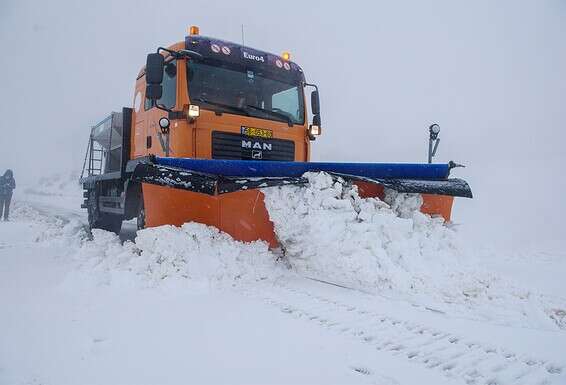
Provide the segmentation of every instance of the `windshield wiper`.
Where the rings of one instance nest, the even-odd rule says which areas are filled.
[[[221,103],[213,101],[212,101],[202,98],[198,97],[200,98],[195,98],[191,100],[197,101],[215,106],[225,109],[243,113],[248,116],[250,115],[248,110],[244,108],[236,106]]]
[[[266,109],[252,105],[247,105],[247,107],[257,110],[270,115],[278,117],[285,120],[288,124],[290,128],[293,124],[293,120],[289,115],[282,113]]]
[[[266,109],[252,105],[247,105],[245,109],[245,107],[240,107],[209,100],[200,97],[192,99],[192,100],[215,106],[231,111],[238,112],[242,113],[248,116],[251,116],[249,109],[250,108],[272,116],[274,116],[287,122],[290,127],[293,125],[293,121],[291,117],[286,114]]]

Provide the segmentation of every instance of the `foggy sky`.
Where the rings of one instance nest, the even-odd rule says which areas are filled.
[[[36,177],[81,168],[90,126],[123,106],[132,106],[134,80],[148,53],[160,46],[184,40],[189,24],[200,25],[201,34],[241,42],[241,24],[245,24],[245,45],[276,53],[288,50],[306,73],[307,80],[320,85],[324,135],[313,144],[313,160],[403,162],[426,161],[427,126],[436,121],[442,127],[437,162],[452,160],[468,165],[453,174],[469,181],[475,194],[475,200],[457,199],[453,219],[481,243],[496,239],[524,244],[566,240],[566,212],[564,171],[566,128],[566,1],[398,1],[394,2],[264,1],[28,1],[0,0],[0,68],[2,76],[0,91],[0,169],[13,168],[19,181],[31,183]]]

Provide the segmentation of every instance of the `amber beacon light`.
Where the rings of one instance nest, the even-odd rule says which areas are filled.
[[[199,35],[200,31],[198,26],[190,26],[189,30],[189,34],[192,35]]]

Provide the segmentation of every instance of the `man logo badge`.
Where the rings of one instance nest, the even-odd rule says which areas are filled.
[[[262,151],[258,150],[252,150],[252,159],[262,159]]]
[[[268,151],[272,151],[272,144],[270,143],[262,143],[257,141],[247,140],[242,140],[241,145],[242,148],[252,149],[253,150]]]

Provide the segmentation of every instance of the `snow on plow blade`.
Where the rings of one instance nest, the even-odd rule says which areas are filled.
[[[137,164],[133,173],[133,178],[141,182],[164,186],[212,195],[222,194],[244,190],[293,184],[297,185],[306,184],[307,180],[302,175],[307,172],[318,172],[322,171],[349,181],[361,181],[383,185],[398,192],[432,194],[472,198],[472,191],[465,180],[448,178],[452,164],[400,164],[378,163],[337,163],[315,162],[260,161],[248,160],[215,160],[183,158],[152,157]]]

